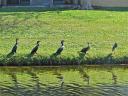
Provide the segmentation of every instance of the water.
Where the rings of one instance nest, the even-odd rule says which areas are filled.
[[[0,96],[128,96],[128,68],[124,66],[122,67],[116,67],[94,66],[90,67],[80,66],[70,66],[66,67],[1,67],[0,70]]]

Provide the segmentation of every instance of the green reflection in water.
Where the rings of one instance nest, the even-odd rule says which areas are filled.
[[[117,66],[115,67],[109,66],[66,66],[68,67],[63,66],[59,67],[1,67],[0,70],[0,96],[128,96],[128,68],[125,66]]]

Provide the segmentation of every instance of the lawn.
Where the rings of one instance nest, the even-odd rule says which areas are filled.
[[[36,41],[38,40],[42,41],[39,49],[37,58],[41,56],[48,57],[57,50],[57,49],[60,45],[60,40],[64,39],[65,41],[65,49],[61,55],[61,58],[69,58],[71,59],[79,57],[78,53],[82,48],[87,46],[87,42],[91,42],[91,48],[86,57],[90,60],[92,59],[93,60],[97,58],[103,58],[112,52],[111,51],[112,45],[116,42],[118,43],[118,47],[114,55],[113,56],[119,64],[120,62],[127,63],[128,48],[128,15],[128,11],[116,11],[94,10],[49,10],[37,9],[17,8],[4,8],[0,10],[0,54],[1,58],[5,57],[10,51],[13,46],[15,42],[15,38],[19,38],[19,44],[16,56],[21,57],[25,56],[25,55],[30,53],[31,49],[35,46]],[[104,62],[99,62],[102,63]]]

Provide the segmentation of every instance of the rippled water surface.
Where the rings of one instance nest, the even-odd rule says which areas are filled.
[[[80,66],[70,66],[66,67],[1,67],[0,70],[0,96],[128,96],[128,69],[126,66],[120,67],[108,67],[94,66],[90,67]]]

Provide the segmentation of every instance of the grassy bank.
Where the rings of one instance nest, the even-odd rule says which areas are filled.
[[[78,52],[79,51],[84,47],[87,46],[87,42],[91,42],[91,49],[88,53],[86,57],[82,60],[81,64],[91,64],[116,63],[116,64],[121,63],[126,63],[127,65],[128,45],[128,27],[127,29],[128,23],[128,11],[109,11],[87,10],[51,10],[43,10],[39,8],[35,9],[31,9],[23,8],[19,9],[15,8],[9,9],[11,8],[2,8],[4,9],[0,9],[0,38],[0,57],[1,57],[0,61],[2,65],[6,64],[9,65],[22,64],[20,65],[26,64],[30,65],[35,64],[49,64],[49,56],[55,52],[56,50],[60,45],[60,40],[64,39],[65,41],[65,49],[61,56],[62,57],[52,58],[52,64],[78,64],[77,62],[80,60]],[[37,40],[41,40],[41,44],[40,47],[38,51],[38,56],[36,56],[30,59],[25,56],[30,53],[31,49],[34,47]],[[15,56],[11,58],[5,58],[6,56],[10,51],[15,42],[15,38],[19,38],[19,44],[16,56]],[[113,43],[117,42],[119,46],[115,53],[112,57],[108,58],[107,56],[111,53],[111,48],[113,44]]]

